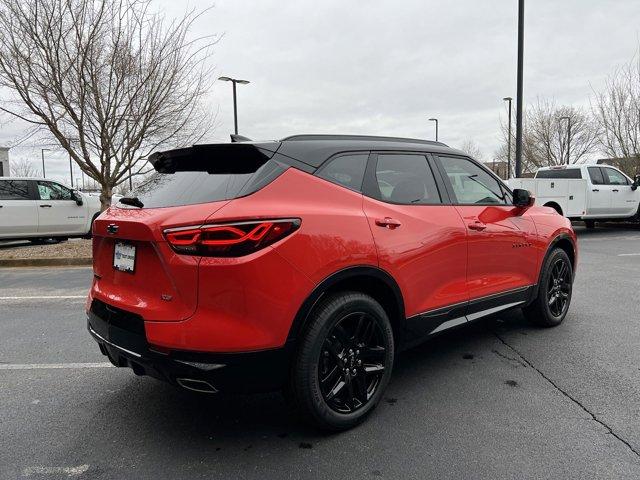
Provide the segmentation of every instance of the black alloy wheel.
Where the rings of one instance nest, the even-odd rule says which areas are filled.
[[[374,394],[384,374],[386,354],[381,328],[374,318],[365,312],[351,312],[336,323],[323,343],[318,371],[318,378],[323,398],[332,410],[341,413],[352,413],[367,404]]]
[[[551,314],[555,317],[559,317],[563,316],[568,308],[572,284],[571,269],[567,262],[564,258],[560,257],[556,259],[551,268],[551,273],[548,280],[547,291],[547,300]]]
[[[324,430],[337,431],[349,429],[363,421],[375,408],[381,399],[391,376],[395,352],[393,331],[388,314],[378,301],[365,293],[352,291],[331,293],[322,299],[312,311],[301,335],[292,365],[290,380],[284,394],[303,419]]]

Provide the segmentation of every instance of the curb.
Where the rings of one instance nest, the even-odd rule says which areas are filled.
[[[92,258],[88,257],[83,257],[79,258],[29,258],[7,259],[0,259],[0,267],[43,267],[66,266],[88,266],[92,265]]]

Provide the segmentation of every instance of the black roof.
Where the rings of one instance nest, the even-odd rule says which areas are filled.
[[[418,139],[377,136],[353,135],[321,135],[298,135],[287,137],[281,140],[277,153],[291,157],[314,167],[318,167],[329,157],[341,152],[378,150],[387,151],[409,151],[443,153],[461,153],[440,142]]]
[[[255,142],[241,136],[232,136],[232,143],[204,144],[185,148],[155,153],[148,158],[157,171],[168,172],[203,168],[203,163],[209,173],[242,173],[253,172],[275,154],[284,156],[306,165],[314,170],[324,163],[329,157],[342,152],[393,151],[407,151],[441,153],[463,153],[440,142],[417,139],[375,136],[353,135],[295,135],[276,141],[261,141]]]

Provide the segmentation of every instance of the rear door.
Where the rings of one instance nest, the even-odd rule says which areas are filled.
[[[498,295],[502,298],[498,303],[520,302],[524,296],[526,289],[537,282],[537,254],[532,244],[536,234],[535,226],[530,218],[523,214],[522,210],[513,206],[510,193],[493,174],[469,158],[453,156],[438,156],[438,165],[444,177],[451,199],[464,222],[468,235],[468,254],[467,283],[470,297],[469,318],[473,319],[478,312],[499,306],[490,297]]]
[[[455,208],[443,201],[443,192],[439,191],[432,167],[426,154],[380,152],[371,156],[365,176],[363,207],[371,229],[378,252],[380,268],[390,273],[396,280],[401,288],[405,303],[405,313],[409,320],[407,325],[417,339],[437,328],[443,323],[457,318],[464,322],[464,310],[468,298],[466,284],[467,244],[465,228]]]
[[[71,235],[84,233],[87,223],[87,209],[85,205],[78,205],[73,197],[72,190],[55,182],[36,180],[38,198],[37,202],[38,218],[38,230],[39,234],[67,234]]]
[[[0,238],[28,237],[37,235],[38,223],[37,208],[34,193],[34,187],[31,180],[17,180],[8,179],[0,179]]]
[[[621,172],[614,168],[610,167],[601,167],[604,174],[607,185],[611,188],[611,213],[618,216],[632,216],[638,212],[638,195],[631,189],[632,181]]]
[[[591,187],[588,192],[589,198],[587,206],[587,216],[605,216],[611,214],[612,204],[612,187],[608,185],[602,168],[593,166],[588,168],[591,185]]]

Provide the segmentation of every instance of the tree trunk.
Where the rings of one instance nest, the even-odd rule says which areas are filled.
[[[111,204],[112,197],[113,191],[112,187],[107,185],[103,185],[101,189],[100,199],[101,205],[101,211],[107,210]]]

